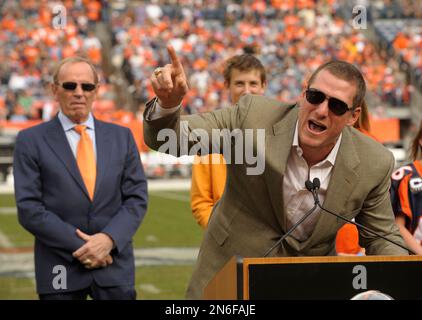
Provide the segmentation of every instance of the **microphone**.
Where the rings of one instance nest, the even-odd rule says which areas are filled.
[[[319,190],[320,186],[320,180],[318,178],[314,178],[313,180],[313,184],[315,191]]]
[[[395,245],[404,249],[415,255],[416,253],[412,250],[404,246],[397,242],[387,238],[384,236],[356,222],[343,217],[342,216],[324,208],[320,203],[318,195],[318,192],[317,192],[320,187],[320,181],[318,178],[314,178],[312,183],[310,180],[309,180],[305,182],[305,185],[308,190],[313,194],[315,203],[315,206],[319,207],[322,210],[348,223],[350,223],[361,229],[362,229]]]
[[[320,182],[318,178],[315,178],[312,183],[310,180],[305,181],[305,186],[309,192],[310,191],[312,193],[314,200],[314,204],[318,206],[320,202],[317,194],[317,191],[320,187]]]
[[[269,253],[271,253],[274,249],[275,248],[281,244],[283,240],[287,238],[295,229],[313,213],[318,206],[318,204],[315,200],[314,206],[297,222],[278,240],[275,244],[264,253],[263,257],[267,257]],[[309,190],[314,188],[314,186],[312,182],[308,180],[305,183],[307,189]],[[314,199],[316,199],[315,196],[314,194]]]

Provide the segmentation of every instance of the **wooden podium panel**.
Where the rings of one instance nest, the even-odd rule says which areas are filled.
[[[376,290],[389,295],[395,299],[422,299],[422,256],[378,256],[350,257],[334,256],[332,257],[295,257],[273,258],[239,258],[233,257],[217,275],[210,282],[204,291],[204,299],[250,299],[254,300],[265,299],[295,300],[326,299],[338,299],[347,300],[359,293],[369,290]]]

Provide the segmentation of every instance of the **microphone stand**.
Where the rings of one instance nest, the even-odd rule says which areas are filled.
[[[263,256],[263,257],[267,257],[270,252],[274,250],[274,248],[280,245],[284,239],[288,237],[298,226],[314,212],[317,207],[317,203],[315,203],[313,207],[296,223],[274,244],[271,248],[267,250]]]
[[[348,223],[350,223],[376,236],[381,238],[402,248],[415,255],[416,253],[410,249],[374,231],[356,222],[352,221],[326,209],[320,204],[320,202],[317,191],[320,186],[320,182],[318,178],[314,178],[313,183],[308,179],[305,183],[307,190],[311,192],[314,198],[314,206],[296,223],[269,249],[265,253],[262,257],[267,257],[274,249],[281,244],[283,240],[287,238],[296,228],[314,212],[317,207],[326,212]]]
[[[315,205],[319,207],[322,210],[348,223],[350,223],[368,232],[389,242],[394,244],[399,247],[406,250],[412,254],[415,255],[416,253],[412,250],[404,246],[397,242],[387,238],[384,236],[368,228],[363,225],[356,222],[343,217],[340,215],[330,211],[330,210],[324,208],[320,203],[317,191],[319,188],[320,183],[318,178],[314,178],[313,183],[311,182],[313,186],[312,190],[308,189],[308,190],[312,192],[312,193],[314,197]]]

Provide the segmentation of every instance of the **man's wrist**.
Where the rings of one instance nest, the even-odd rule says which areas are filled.
[[[167,108],[163,108],[160,104],[159,100],[156,96],[154,99],[150,100],[151,101],[147,103],[147,108],[145,111],[144,115],[144,119],[147,121],[151,121],[163,118],[169,115],[174,114],[180,109],[181,105],[182,104],[180,104],[175,107],[169,109]]]
[[[114,249],[116,246],[114,239],[108,234],[103,232],[101,233],[107,236],[107,237],[111,242],[112,248],[110,249]]]
[[[181,103],[177,104],[176,106],[170,107],[164,107],[162,102],[161,102],[159,98],[157,98],[155,102],[155,105],[157,112],[160,112],[160,114],[167,114],[165,115],[176,112],[181,106]]]

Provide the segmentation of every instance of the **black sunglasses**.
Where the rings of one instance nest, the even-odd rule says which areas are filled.
[[[325,101],[327,98],[328,100],[328,106],[331,112],[332,112],[336,115],[340,116],[344,114],[348,111],[351,110],[345,102],[336,98],[330,97],[326,97],[328,96],[324,93],[316,89],[310,88],[305,91],[305,93],[306,99],[309,103],[314,105],[318,105]]]
[[[63,89],[71,91],[75,90],[77,87],[78,83],[74,82],[64,82],[60,85],[64,88]],[[92,83],[82,83],[80,84],[83,91],[91,92],[91,91],[95,90],[95,89],[97,85]]]

